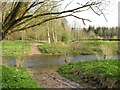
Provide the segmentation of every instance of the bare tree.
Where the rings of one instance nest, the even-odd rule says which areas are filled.
[[[72,16],[79,19],[83,21],[84,25],[85,23],[85,21],[91,21],[88,19],[76,16],[75,13],[77,13],[89,10],[90,9],[98,15],[103,14],[102,10],[100,8],[100,4],[101,6],[103,4],[102,0],[100,1],[91,0],[87,2],[83,5],[82,5],[78,3],[79,5],[78,7],[73,9],[60,11],[54,10],[56,8],[61,5],[59,3],[65,0],[34,0],[31,2],[21,2],[21,0],[18,0],[18,2],[2,2],[2,31],[1,29],[0,33],[2,33],[2,40],[8,35],[12,33],[30,28],[43,24],[43,23],[51,20],[58,19],[70,16]],[[67,7],[70,3],[65,6]]]

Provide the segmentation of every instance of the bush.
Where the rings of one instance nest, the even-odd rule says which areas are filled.
[[[61,39],[61,41],[67,43],[70,39],[70,37],[67,33],[63,33]]]

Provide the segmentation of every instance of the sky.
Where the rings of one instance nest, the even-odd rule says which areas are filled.
[[[119,10],[118,14],[119,18],[118,16],[118,25],[120,28],[120,2],[119,0],[118,9]]]
[[[103,11],[107,19],[107,22],[105,19],[103,15],[99,16],[97,15],[91,10],[80,13],[75,14],[80,17],[89,19],[93,22],[87,22],[86,20],[86,25],[83,24],[82,21],[79,20],[73,17],[67,17],[67,21],[69,22],[70,26],[81,27],[88,27],[90,25],[97,27],[98,26],[114,27],[118,26],[118,3],[120,0],[104,0],[110,2],[108,3],[103,5],[102,8],[103,9],[105,10]],[[73,0],[73,1],[70,5],[69,3],[69,6],[65,9],[68,10],[79,6],[78,5],[77,3],[76,5],[77,2],[81,4],[83,4],[87,1],[89,0]],[[71,1],[72,1],[72,0],[66,0],[62,6],[63,9],[66,5],[68,3]]]

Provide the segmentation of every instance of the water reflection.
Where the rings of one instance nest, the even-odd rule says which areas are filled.
[[[57,68],[59,65],[64,64],[65,64],[64,60],[64,56],[52,55],[33,55],[35,56],[30,56],[26,58],[23,64],[24,67],[33,68],[43,68],[41,69],[46,68],[50,69]],[[76,55],[74,56],[68,56],[67,58],[67,62],[75,62],[83,60],[96,60],[97,59],[95,55]],[[13,67],[16,63],[15,59],[16,58],[12,57],[7,58],[3,57],[3,63],[7,65],[12,65]],[[118,55],[115,55],[111,58],[118,58]],[[104,58],[102,57],[104,56],[100,56],[100,59]]]

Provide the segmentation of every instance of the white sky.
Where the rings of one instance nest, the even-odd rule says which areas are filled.
[[[70,25],[72,26],[76,25],[76,27],[86,27],[90,25],[95,26],[105,26],[109,27],[118,26],[118,3],[120,0],[106,0],[104,1],[109,1],[111,2],[107,5],[104,5],[103,8],[105,9],[104,12],[105,15],[108,21],[106,23],[106,21],[103,16],[104,15],[99,16],[95,14],[92,10],[90,10],[86,12],[83,12],[76,15],[83,18],[85,18],[89,19],[93,22],[87,22],[86,20],[86,25],[83,24],[82,21],[79,20],[72,17],[67,17],[67,19]],[[84,3],[89,0],[74,0],[73,1],[66,9],[66,10],[71,9],[77,7],[78,3],[77,5],[76,2],[83,3]],[[66,5],[66,3],[68,3],[73,0],[66,0],[64,3],[64,5],[60,8],[64,8]]]

